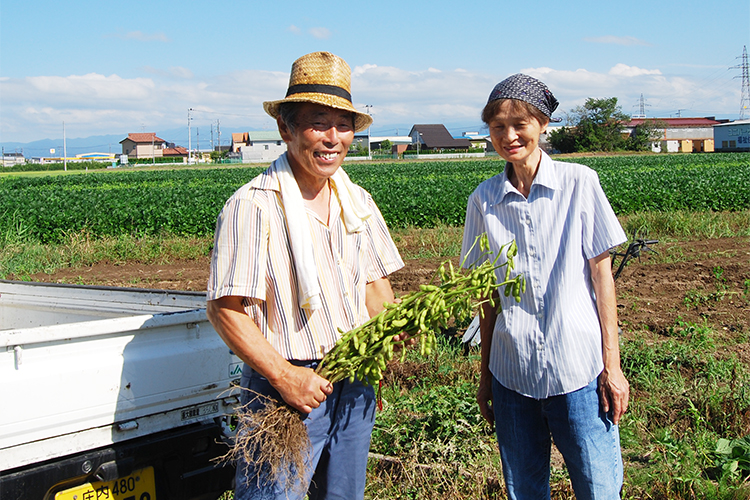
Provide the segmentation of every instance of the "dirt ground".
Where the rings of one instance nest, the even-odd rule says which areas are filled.
[[[724,335],[727,340],[723,349],[733,352],[750,367],[750,238],[727,238],[673,243],[660,243],[652,246],[658,255],[643,253],[640,259],[631,259],[616,281],[618,300],[618,317],[624,336],[648,334],[656,340],[669,334],[671,329],[680,323],[706,324]],[[31,277],[37,281],[195,291],[205,291],[210,261],[206,258],[162,264],[128,263],[124,264],[100,263],[91,267],[61,270],[51,274],[40,273]],[[444,259],[431,258],[407,260],[405,268],[391,275],[392,286],[398,296],[418,288],[420,284],[427,283]],[[560,455],[553,450],[553,467],[560,469],[563,463]],[[407,373],[401,374],[393,372],[392,376],[406,380],[413,378]],[[419,367],[401,367],[403,371],[424,369]],[[458,266],[457,256],[452,262]]]
[[[750,337],[750,238],[725,238],[652,245],[658,254],[643,253],[640,259],[631,260],[616,281],[619,319],[624,333],[640,330],[647,330],[657,335],[664,334],[679,321],[698,324],[705,323],[732,336]],[[167,264],[145,264],[135,263],[115,264],[104,262],[90,267],[64,269],[51,274],[38,273],[31,278],[37,281],[75,283],[146,288],[200,291],[205,289],[208,276],[209,262],[207,257],[195,260],[178,261]],[[406,260],[406,267],[390,277],[396,295],[402,295],[427,282],[443,259],[433,258]]]

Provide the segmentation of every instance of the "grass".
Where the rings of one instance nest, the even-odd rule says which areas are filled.
[[[180,260],[188,260],[208,256],[213,245],[213,239],[209,237],[181,237],[169,235],[135,237],[131,236],[110,237],[94,239],[83,233],[70,234],[64,243],[46,245],[24,238],[22,234],[0,236],[0,242],[5,242],[0,248],[0,279],[11,276],[21,279],[40,272],[51,273],[59,269],[83,267],[99,263],[121,264],[125,262],[148,263],[165,263]]]
[[[196,237],[183,237],[166,234],[156,235],[93,238],[85,233],[76,233],[68,235],[63,243],[43,245],[33,240],[19,220],[4,233],[0,233],[0,279],[13,276],[22,278],[39,272],[50,273],[62,268],[84,266],[100,262],[117,263],[127,261],[146,263],[165,263],[182,259],[193,259],[209,255],[213,242],[212,236]],[[722,237],[750,236],[750,210],[738,212],[701,213],[643,213],[619,218],[627,234],[659,239],[663,243],[680,239],[702,239]],[[459,255],[463,228],[454,226],[440,226],[435,228],[418,228],[392,229],[392,236],[404,259],[425,258],[443,258]],[[662,244],[657,255],[652,258],[652,262],[681,262],[685,257],[677,247],[669,248]],[[750,282],[745,289],[750,295]]]
[[[748,342],[748,332],[717,331],[707,324],[678,321],[661,333],[626,328],[622,340],[622,363],[632,389],[631,405],[620,426],[626,474],[623,498],[665,500],[750,500],[750,471],[741,467],[750,457],[741,439],[750,433],[750,370],[735,353]],[[464,355],[451,330],[441,337],[437,348],[427,360],[411,352],[405,364],[394,366],[383,390],[384,410],[378,414],[371,449],[366,499],[412,499],[436,496],[453,499],[506,499],[502,484],[499,457],[489,426],[482,422],[475,401],[479,357],[476,351]],[[21,225],[0,235],[0,277],[21,277],[43,271],[89,265],[99,262],[167,262],[180,259],[206,258],[212,248],[212,238],[181,238],[168,235],[93,239],[83,234],[69,235],[64,243],[45,246],[30,240]],[[750,235],[750,211],[726,213],[647,213],[620,218],[629,235],[635,233],[660,240],[659,253],[649,259],[655,262],[683,262],[696,256],[669,249],[667,242]],[[439,258],[458,255],[462,228],[443,227],[434,229],[394,229],[393,237],[405,258]],[[683,303],[686,308],[704,300],[717,300],[724,284],[724,270],[719,265],[712,269],[714,282],[710,291],[696,291]],[[559,465],[552,472],[553,499],[573,498],[565,468]],[[740,286],[742,300],[750,300],[750,279]],[[727,455],[727,443],[736,443],[729,451],[740,456]]]

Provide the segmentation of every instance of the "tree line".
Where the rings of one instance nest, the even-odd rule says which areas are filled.
[[[566,121],[569,125],[550,131],[548,141],[553,149],[565,153],[603,151],[607,152],[620,151],[646,151],[650,149],[650,143],[661,138],[661,131],[665,126],[664,122],[657,120],[649,119],[638,125],[629,133],[623,131],[623,124],[631,120],[630,116],[622,112],[616,97],[601,99],[588,98],[583,106],[579,106],[566,113]]]

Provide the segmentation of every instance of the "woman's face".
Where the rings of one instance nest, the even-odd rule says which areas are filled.
[[[506,100],[500,106],[497,113],[488,123],[491,141],[495,149],[502,158],[516,165],[522,165],[537,158],[538,154],[538,147],[540,134],[546,131],[547,123],[542,124],[534,117],[529,114],[520,106],[514,106],[511,100]]]

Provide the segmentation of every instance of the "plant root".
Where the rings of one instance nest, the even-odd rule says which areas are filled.
[[[219,459],[223,462],[236,462],[241,459],[247,463],[252,474],[245,478],[246,482],[256,481],[259,488],[275,484],[285,492],[300,492],[309,486],[305,483],[311,451],[311,446],[307,430],[300,413],[288,405],[270,397],[256,393],[256,398],[263,398],[266,404],[261,410],[252,411],[246,405],[238,409],[237,433],[230,451]]]

